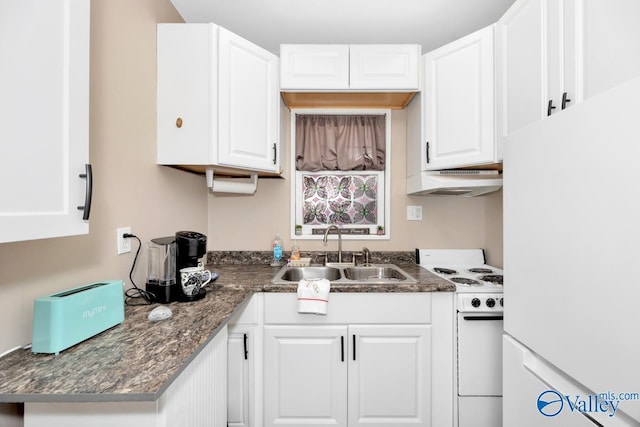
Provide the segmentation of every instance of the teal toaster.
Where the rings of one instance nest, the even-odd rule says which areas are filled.
[[[52,353],[59,354],[59,352],[77,344],[118,324],[124,320],[124,286],[121,280],[92,283],[36,299],[34,303],[32,347],[32,353]]]

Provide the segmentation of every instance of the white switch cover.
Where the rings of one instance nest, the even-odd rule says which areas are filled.
[[[407,206],[407,220],[422,220],[422,206]]]

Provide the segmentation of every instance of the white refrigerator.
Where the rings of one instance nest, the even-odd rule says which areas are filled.
[[[640,78],[607,91],[512,134],[504,143],[504,270],[503,413],[504,427],[549,426],[640,426]]]

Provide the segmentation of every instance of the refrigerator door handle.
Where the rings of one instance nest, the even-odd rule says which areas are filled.
[[[573,395],[591,395],[595,393],[576,383],[567,377],[556,368],[547,362],[533,354],[529,349],[523,347],[523,364],[525,369],[532,375],[551,389],[558,391],[562,396]],[[581,411],[580,414],[590,421],[594,426],[605,427],[599,422],[590,415]],[[619,413],[616,416],[618,421],[622,418],[627,418],[619,409]]]

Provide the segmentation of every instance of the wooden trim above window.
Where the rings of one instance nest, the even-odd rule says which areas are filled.
[[[283,92],[280,94],[289,108],[371,108],[404,109],[409,103],[416,92],[309,92]]]

